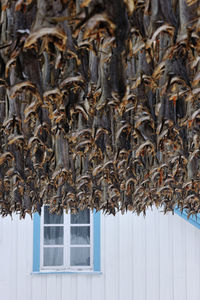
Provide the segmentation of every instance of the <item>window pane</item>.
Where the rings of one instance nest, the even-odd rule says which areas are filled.
[[[62,247],[60,248],[44,248],[44,266],[62,266],[63,264],[63,249]]]
[[[44,206],[44,224],[63,224],[63,213],[61,214],[50,214],[49,211],[49,206]]]
[[[83,247],[85,248],[80,247],[76,248],[75,247],[71,247],[70,258],[70,265],[73,266],[90,266],[90,248],[88,247]]]
[[[50,226],[48,227],[44,227],[44,245],[62,245],[63,243],[63,225],[62,227],[60,226],[56,227]]]
[[[90,222],[90,210],[88,209],[84,209],[86,210],[81,210],[83,211],[79,210],[80,211],[76,214],[71,214],[71,224],[89,224]]]
[[[71,229],[71,244],[74,245],[80,245],[90,244],[90,228],[89,226],[75,227],[72,226]]]

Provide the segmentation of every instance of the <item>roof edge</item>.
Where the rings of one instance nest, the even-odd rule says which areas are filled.
[[[189,217],[188,219],[188,215],[186,211],[187,210],[183,210],[183,212],[179,211],[181,210],[177,208],[175,209],[174,210],[174,211],[177,215],[181,217],[191,224],[199,229],[200,229],[200,214],[199,214],[195,216],[194,215]]]

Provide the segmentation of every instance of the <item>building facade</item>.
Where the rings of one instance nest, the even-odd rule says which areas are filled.
[[[94,227],[92,256],[94,261],[91,269],[87,271],[83,269],[65,270],[45,270],[35,269],[36,258],[37,252],[37,240],[34,235],[38,235],[35,221],[28,217],[24,220],[19,220],[18,216],[0,219],[0,291],[2,300],[101,300],[199,300],[200,290],[200,230],[185,220],[177,215],[164,215],[156,210],[148,211],[146,218],[128,213],[123,215],[119,214],[115,216],[101,214],[96,220],[96,228]],[[95,239],[95,230],[99,230],[99,235]]]

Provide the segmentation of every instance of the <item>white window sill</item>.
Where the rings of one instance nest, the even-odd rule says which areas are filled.
[[[47,275],[54,274],[52,275],[65,274],[76,274],[81,275],[79,274],[86,275],[100,275],[103,273],[100,271],[80,271],[76,270],[70,271],[49,271],[45,270],[47,271],[33,272],[31,272],[31,275]]]

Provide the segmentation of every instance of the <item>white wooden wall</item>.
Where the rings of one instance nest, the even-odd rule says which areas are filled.
[[[31,275],[32,267],[32,222],[30,218],[19,221],[17,216],[12,220],[8,217],[0,220],[0,300],[126,300],[199,300],[200,294],[200,230],[196,228],[178,216],[169,215],[165,216],[157,211],[148,212],[146,219],[131,214],[112,216],[101,216],[101,247],[102,275],[69,274],[47,275]]]

